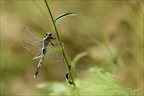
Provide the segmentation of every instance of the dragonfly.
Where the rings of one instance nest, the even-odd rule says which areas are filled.
[[[33,59],[41,58],[40,59],[38,65],[34,74],[34,78],[38,75],[40,68],[44,59],[46,55],[46,54],[50,54],[50,56],[49,55],[48,59],[52,59],[50,57],[52,57],[53,54],[56,58],[57,56],[59,60],[58,61],[62,62],[62,60],[59,55],[58,53],[54,52],[55,51],[60,52],[60,48],[59,47],[60,43],[58,43],[54,44],[52,41],[52,40],[56,40],[56,37],[52,36],[52,34],[48,32],[47,31],[43,39],[42,40],[33,34],[25,27],[24,26],[24,31],[26,38],[27,36],[27,41],[23,42],[23,44],[22,44],[27,50],[32,52],[33,54],[40,53],[34,57]],[[50,61],[54,61],[56,60],[52,60]],[[53,46],[54,48],[51,47]],[[55,47],[56,46],[58,47]],[[40,49],[40,52],[39,51]]]

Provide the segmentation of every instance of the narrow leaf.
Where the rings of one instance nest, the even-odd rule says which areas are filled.
[[[83,52],[81,53],[76,56],[75,57],[72,61],[71,65],[73,69],[74,67],[75,69],[75,66],[78,60],[83,57],[89,54],[87,52]]]
[[[42,53],[40,53],[33,58],[33,59],[37,59],[41,57]]]
[[[68,16],[76,16],[76,14],[70,13],[65,13],[60,15],[54,19],[55,21],[55,22],[59,20]]]

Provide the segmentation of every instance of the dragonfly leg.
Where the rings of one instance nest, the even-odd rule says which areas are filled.
[[[52,41],[49,42],[53,45],[51,46],[56,46],[61,44],[59,43],[55,43],[57,44],[52,43]]]
[[[55,37],[56,33],[55,33],[52,38],[52,39],[56,39],[56,35]]]

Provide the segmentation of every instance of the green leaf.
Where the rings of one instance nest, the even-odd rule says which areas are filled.
[[[33,59],[37,59],[41,57],[42,53],[40,53],[33,58]]]
[[[70,13],[66,13],[62,14],[55,18],[54,21],[57,22],[59,20],[68,16],[76,16],[76,14]]]
[[[75,66],[78,60],[83,57],[89,54],[87,52],[83,52],[75,56],[71,63],[71,67],[74,68],[75,68]]]

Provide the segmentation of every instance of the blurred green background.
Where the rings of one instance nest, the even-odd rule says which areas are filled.
[[[144,90],[143,81],[143,74],[144,70],[143,63],[143,49],[144,45],[143,40],[143,24],[144,8],[143,6],[144,2],[141,0],[94,0],[90,1],[82,0],[72,0],[68,1],[64,0],[50,0],[48,2],[54,17],[56,17],[63,13],[75,13],[77,16],[67,17],[58,22],[57,27],[65,49],[68,55],[69,59],[73,59],[76,55],[82,52],[86,52],[89,54],[81,58],[77,63],[75,69],[78,71],[73,71],[74,77],[79,79],[80,77],[92,79],[91,74],[87,71],[91,68],[97,67],[111,71],[112,75],[124,86],[125,90],[129,89],[134,90],[136,95],[142,95]],[[38,63],[38,60],[33,60],[34,55],[22,47],[21,42],[26,39],[23,33],[23,26],[27,27],[33,34],[35,34],[41,38],[45,35],[45,32],[50,32],[55,33],[53,27],[50,17],[43,0],[38,0],[34,1],[28,0],[1,0],[0,24],[1,46],[1,64],[0,68],[1,88],[1,95],[26,95],[43,94],[43,92],[36,88],[36,85],[43,82],[66,82],[65,79],[66,68],[64,63],[53,65],[45,60],[39,74],[38,74],[37,78],[32,78]],[[75,75],[79,72],[79,76]]]

